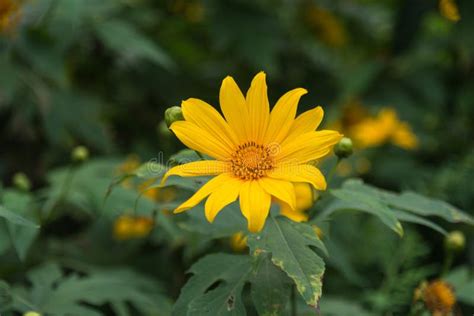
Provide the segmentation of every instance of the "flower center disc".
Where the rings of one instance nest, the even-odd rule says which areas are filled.
[[[254,180],[265,176],[267,171],[273,169],[274,165],[270,150],[266,146],[257,144],[252,141],[238,146],[231,159],[231,169],[234,175],[244,180]]]

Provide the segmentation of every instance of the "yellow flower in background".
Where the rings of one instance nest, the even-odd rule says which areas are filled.
[[[155,187],[155,188],[148,189],[157,179],[149,179],[137,185],[133,183],[130,179],[126,179],[120,183],[126,188],[139,190],[138,191],[143,194],[143,196],[152,200],[156,202],[161,202],[165,203],[173,201],[176,197],[176,190],[170,187],[166,188]],[[131,174],[142,164],[138,155],[133,154],[128,156],[124,162],[117,168],[117,173],[121,175]]]
[[[244,235],[243,232],[238,232],[231,236],[230,241],[230,245],[233,251],[237,252],[241,252],[247,248],[247,236]]]
[[[317,6],[312,3],[304,8],[304,12],[305,20],[314,33],[315,32],[318,37],[322,41],[328,45],[334,47],[340,47],[344,46],[347,42],[347,33],[343,23],[338,17],[328,10]]]
[[[377,116],[373,118],[371,117],[367,118],[350,128],[348,133],[359,147],[365,148],[379,146],[384,144],[390,142],[404,149],[416,149],[418,146],[418,140],[416,136],[412,131],[410,126],[405,122],[400,121],[395,110],[391,108],[384,108],[379,111]]]
[[[277,201],[280,205],[280,214],[283,215],[292,220],[298,222],[306,221],[308,219],[308,215],[305,211],[309,209],[313,204],[316,198],[311,186],[306,183],[294,183],[295,195],[295,200],[296,198],[295,208],[293,209],[286,203],[283,201]]]
[[[142,238],[146,236],[150,233],[154,226],[154,222],[152,218],[139,216],[122,215],[115,221],[114,225],[113,234],[115,239],[120,240]]]
[[[442,16],[451,21],[455,22],[459,21],[461,17],[460,16],[457,4],[456,4],[455,0],[440,0],[439,3],[439,10]]]
[[[182,14],[188,21],[196,23],[202,21],[204,17],[205,9],[204,5],[203,5],[202,1],[198,0],[173,0],[170,7],[171,11]]]
[[[429,283],[422,284],[417,294],[423,301],[426,307],[433,315],[438,316],[451,316],[456,302],[456,298],[454,294],[453,288],[446,282],[442,280],[436,280]]]
[[[296,210],[296,198],[293,182],[311,183],[316,190],[326,190],[326,182],[322,172],[310,162],[323,158],[330,153],[333,147],[343,136],[337,132],[328,130],[315,131],[323,117],[322,107],[317,107],[302,114],[295,119],[298,103],[301,96],[307,93],[306,89],[299,88],[289,91],[280,98],[270,113],[265,74],[261,72],[255,76],[245,97],[233,79],[227,76],[223,81],[220,91],[220,106],[224,117],[210,105],[198,99],[188,99],[181,104],[185,121],[175,121],[170,128],[179,139],[188,147],[216,159],[193,162],[171,168],[162,179],[163,184],[171,174],[187,177],[210,175],[214,176],[189,199],[175,209],[176,214],[194,207],[208,196],[205,206],[205,215],[208,221],[212,222],[221,209],[239,198],[242,213],[247,220],[249,232],[257,232],[262,229],[269,212],[272,197],[285,202],[292,210]]]
[[[16,27],[20,21],[21,17],[21,9],[20,2],[15,0],[0,0],[0,33],[8,33],[12,31]]]

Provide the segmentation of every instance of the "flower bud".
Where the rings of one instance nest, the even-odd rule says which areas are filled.
[[[157,130],[158,130],[158,134],[164,138],[169,138],[172,134],[170,130],[169,130],[166,122],[165,121],[161,121],[158,125]]]
[[[29,179],[24,173],[20,172],[14,174],[12,181],[14,186],[18,189],[24,191],[29,191],[31,188],[31,183]]]
[[[346,158],[350,156],[353,152],[353,146],[351,138],[343,137],[336,145],[334,148],[335,155],[339,158]]]
[[[23,316],[43,316],[39,313],[34,311],[29,311],[25,313],[24,312]]]
[[[445,238],[444,244],[446,249],[449,250],[458,252],[463,250],[465,246],[465,238],[464,234],[460,231],[451,231]]]
[[[74,162],[81,162],[86,161],[89,157],[89,150],[84,146],[76,146],[71,153],[71,157]]]
[[[184,116],[183,116],[181,107],[177,106],[172,106],[165,110],[165,114],[164,115],[166,124],[168,128],[172,125],[171,124],[177,121],[181,121],[184,120]]]

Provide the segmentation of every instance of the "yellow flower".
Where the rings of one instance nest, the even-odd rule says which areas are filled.
[[[329,154],[334,146],[343,136],[337,132],[328,130],[315,131],[323,117],[322,107],[317,107],[302,114],[295,119],[298,103],[301,96],[307,93],[306,89],[299,88],[289,91],[279,99],[270,114],[265,74],[261,72],[255,76],[245,98],[233,78],[227,77],[223,80],[220,92],[220,106],[225,119],[210,105],[198,99],[189,99],[181,103],[185,120],[174,122],[170,128],[183,143],[190,148],[216,159],[193,162],[174,167],[167,172],[162,181],[164,183],[169,176],[176,175],[187,177],[209,175],[215,176],[202,187],[189,199],[175,209],[176,214],[194,207],[208,196],[205,206],[205,215],[208,221],[212,222],[221,209],[239,198],[241,211],[248,222],[248,229],[253,233],[261,230],[269,213],[272,196],[288,204],[292,210],[296,209],[294,182],[311,183],[316,190],[326,190],[326,181],[321,171],[310,163]]]
[[[312,4],[305,8],[304,12],[306,20],[310,27],[323,42],[330,46],[335,47],[340,47],[344,46],[347,42],[347,35],[346,30],[342,22],[339,18],[329,11],[323,8],[317,6]]]
[[[442,16],[451,21],[455,22],[459,21],[461,17],[460,16],[457,4],[456,4],[455,0],[440,0],[439,3],[439,9]]]
[[[349,134],[354,140],[358,146],[363,148],[379,146],[389,141],[402,148],[407,149],[415,149],[418,145],[418,140],[416,136],[412,131],[409,125],[405,122],[400,121],[397,114],[393,108],[382,108],[375,118],[368,117],[355,125],[350,129]]]
[[[138,185],[137,189],[146,197],[156,202],[161,202],[165,203],[173,201],[176,197],[176,193],[175,189],[170,187],[164,188],[156,187],[149,189],[147,188],[151,185],[157,180],[155,179],[150,179]]]
[[[21,17],[21,7],[18,1],[14,0],[0,0],[0,33],[7,33],[13,30],[20,21]]]
[[[427,309],[431,311],[432,315],[439,316],[450,316],[453,310],[456,300],[452,287],[444,281],[440,280],[436,280],[429,283],[423,288],[421,296],[424,302]]]
[[[295,209],[293,209],[286,203],[282,201],[277,201],[280,205],[280,213],[293,221],[300,222],[308,220],[308,215],[305,211],[310,208],[313,204],[315,197],[312,189],[310,185],[306,183],[294,183],[295,195]]]
[[[244,235],[243,232],[238,232],[231,236],[230,241],[230,245],[233,251],[234,250],[236,252],[240,252],[247,248],[247,236]]]
[[[120,240],[132,239],[137,238],[141,238],[147,236],[151,231],[153,229],[154,223],[153,219],[146,217],[135,216],[123,215],[116,220],[114,224],[114,228],[113,232],[115,239]]]

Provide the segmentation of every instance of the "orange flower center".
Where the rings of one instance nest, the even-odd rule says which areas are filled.
[[[274,162],[270,150],[267,146],[261,145],[251,141],[238,146],[236,151],[233,154],[231,160],[231,169],[234,175],[244,180],[253,180],[258,179],[266,175],[266,172],[274,168]]]
[[[424,300],[427,307],[430,311],[435,312],[441,313],[442,315],[446,315],[450,313],[456,301],[452,288],[446,282],[439,280],[430,283],[425,290],[424,296]]]

